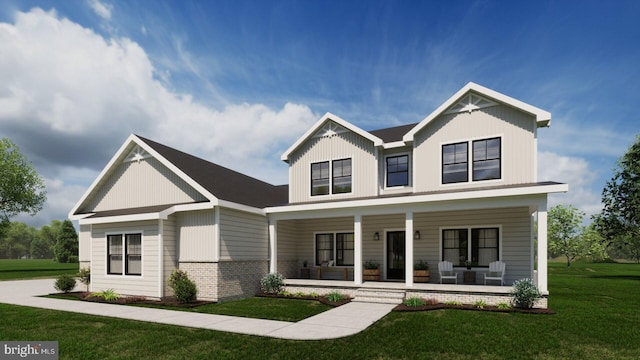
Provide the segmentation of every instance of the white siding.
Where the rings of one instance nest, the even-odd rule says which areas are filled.
[[[278,260],[298,260],[298,233],[299,233],[297,220],[285,220],[283,221],[278,221],[277,226],[277,246]],[[306,260],[311,264],[311,259],[307,256]],[[304,260],[303,258],[300,262],[300,266]]]
[[[79,240],[79,261],[82,262],[87,261],[91,261],[91,243],[90,245],[91,239],[91,225],[80,225]]]
[[[310,266],[315,266],[315,233],[327,232],[353,232],[354,228],[354,221],[353,217],[343,217],[339,218],[327,218],[319,219],[297,220],[297,229],[296,246],[299,262],[302,263],[302,261],[307,260]]]
[[[386,246],[385,230],[400,230],[405,228],[405,213],[400,214],[396,214],[369,216],[363,217],[363,261],[369,260],[373,260],[379,264],[382,272],[384,272]],[[373,240],[375,232],[379,232],[379,240]]]
[[[200,211],[191,211],[177,214],[177,237],[179,261],[184,262],[215,261],[216,252],[215,245],[215,210],[204,210]]]
[[[95,191],[95,195],[81,211],[87,212],[140,207],[157,205],[182,203],[206,200],[203,196],[154,158],[150,158],[137,162],[125,162],[120,164],[114,172],[110,174],[103,184]]]
[[[521,112],[506,106],[502,105],[480,109],[470,113],[466,112],[454,114],[442,115],[417,134],[415,143],[414,158],[415,183],[414,187],[416,192],[484,186],[491,184],[507,185],[535,182],[535,128],[536,124],[533,116]],[[453,184],[441,185],[441,174],[442,170],[441,147],[445,144],[488,138],[500,136],[502,140],[502,180],[479,181],[460,184]],[[472,161],[471,148],[469,148],[469,162]]]
[[[242,212],[225,208],[220,208],[220,260],[248,260],[253,259],[260,260],[264,260],[268,259],[268,222],[266,216]]]
[[[289,198],[291,203],[311,201],[321,201],[330,199],[372,196],[377,194],[376,150],[372,142],[352,132],[346,132],[331,137],[311,138],[291,155],[290,166],[290,175]],[[311,196],[311,164],[317,162],[337,160],[346,158],[352,158],[352,192],[345,194]]]
[[[139,295],[153,297],[161,296],[158,286],[159,282],[158,221],[141,221],[124,223],[92,225],[92,271],[91,286],[93,291],[99,291],[107,289],[113,289],[118,293],[124,295]],[[106,249],[107,245],[106,234],[128,233],[126,232],[142,232],[142,276],[108,275],[106,263],[107,257]]]
[[[176,215],[171,215],[168,219],[162,221],[163,227],[162,231],[163,239],[163,268],[164,272],[162,281],[163,285],[164,296],[167,296],[173,292],[168,285],[168,280],[173,270],[177,268],[178,265],[177,260],[176,229]]]

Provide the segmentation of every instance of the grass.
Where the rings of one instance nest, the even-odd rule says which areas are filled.
[[[55,277],[62,274],[70,274],[75,275],[79,269],[79,263],[73,263],[69,264],[63,263],[58,263],[50,259],[24,259],[2,259],[0,262],[0,280],[11,280]]]
[[[393,312],[360,334],[341,339],[321,341],[291,341],[107,318],[0,304],[3,324],[0,328],[0,340],[57,340],[60,344],[60,358],[135,358],[204,359],[210,358],[231,359],[263,358],[286,359],[315,358],[388,359],[430,358],[447,359],[559,359],[573,358],[592,359],[636,359],[638,355],[640,312],[639,290],[640,280],[640,264],[573,264],[571,270],[560,263],[549,265],[550,300],[548,305],[556,311],[556,315],[534,315],[515,313],[493,313],[453,310],[401,313]],[[290,300],[293,307],[298,300]]]

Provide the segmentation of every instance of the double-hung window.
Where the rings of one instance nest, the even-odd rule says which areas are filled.
[[[331,161],[331,167],[329,161],[319,162],[311,164],[311,196],[332,194],[349,193],[352,191],[352,173],[351,158],[335,160]]]
[[[472,174],[471,181],[479,181],[497,179],[501,179],[501,137],[485,139],[442,145],[442,184],[448,184],[469,182],[469,171]],[[469,163],[469,147],[472,147],[472,152],[471,167]]]
[[[315,264],[318,266],[331,262],[338,266],[354,266],[354,233],[319,233],[315,235],[315,243],[316,255]]]
[[[142,234],[138,233],[130,234],[115,234],[107,235],[107,273],[113,275],[129,275],[138,276],[142,275]]]
[[[386,158],[386,175],[387,173],[386,181],[387,187],[403,186],[407,186],[409,183],[409,162],[408,155],[401,155],[397,156],[391,156]]]
[[[461,143],[451,144],[442,146],[442,184],[465,182],[468,182],[468,144],[466,141]]]
[[[471,262],[472,266],[487,267],[491,262],[499,260],[499,228],[462,228],[460,229],[446,229],[442,230],[442,260],[448,261],[452,262],[455,266],[465,266],[467,261]]]
[[[473,141],[473,181],[496,179],[501,179],[501,138],[493,138],[491,139]]]

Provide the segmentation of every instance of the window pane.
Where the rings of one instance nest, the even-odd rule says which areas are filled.
[[[452,262],[455,266],[464,266],[467,258],[468,248],[468,236],[467,229],[451,229],[447,230],[443,230],[442,240],[443,238],[443,254],[442,258],[443,260]]]
[[[404,186],[408,185],[408,155],[401,155],[403,156],[387,157],[387,187],[400,186]]]
[[[141,275],[142,241],[141,234],[128,234],[125,236],[126,242],[126,257],[127,261],[126,266],[126,275]]]
[[[354,233],[340,233],[336,235],[336,265],[345,266],[354,266]]]
[[[474,151],[473,172],[473,180],[476,181],[494,179],[501,179],[500,146],[500,138],[494,138],[492,139],[474,141],[473,144]]]
[[[323,262],[327,262],[333,259],[333,234],[316,234],[316,265],[320,266]]]
[[[484,229],[472,229],[472,260],[475,266],[488,266],[490,262],[497,261],[499,258],[498,248],[499,242],[498,235],[499,233],[498,228],[488,228]]]
[[[468,173],[467,166],[468,162],[467,147],[467,143],[459,143],[457,144],[443,145],[442,150],[442,183],[451,183],[464,182],[468,181]]]
[[[121,276],[123,267],[122,258],[123,251],[122,240],[122,235],[107,235],[107,258],[108,256],[107,273],[110,274],[117,274]]]
[[[333,193],[347,193],[351,192],[351,159],[344,159],[342,160],[337,160],[333,161]]]
[[[324,195],[329,194],[329,162],[321,162],[319,163],[313,163],[311,166],[311,179],[312,177],[311,186],[311,195]]]

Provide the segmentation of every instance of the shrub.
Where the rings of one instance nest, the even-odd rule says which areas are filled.
[[[373,270],[377,269],[379,268],[379,264],[374,260],[370,259],[372,260],[366,260],[363,264],[364,269]]]
[[[404,302],[405,305],[409,307],[418,307],[423,306],[427,303],[424,300],[418,297],[408,297]]]
[[[480,299],[474,303],[474,306],[477,308],[482,309],[486,306],[488,305],[484,300]]]
[[[76,275],[79,279],[81,283],[85,284],[87,288],[87,292],[89,289],[91,275],[90,272],[90,268],[82,268]]]
[[[269,294],[277,294],[281,292],[284,285],[284,276],[278,273],[269,273],[262,278],[260,282],[262,291]]]
[[[91,296],[95,297],[99,297],[105,299],[105,300],[110,302],[117,301],[120,297],[120,295],[113,289],[107,289],[102,291],[98,292],[91,293]]]
[[[189,303],[195,300],[197,296],[197,288],[194,282],[190,280],[186,272],[178,269],[174,269],[169,279],[168,284],[172,289],[177,300],[181,303]]]
[[[499,309],[506,310],[511,309],[511,305],[507,303],[502,302],[497,305],[498,310]]]
[[[56,290],[61,291],[65,293],[67,293],[74,289],[76,285],[76,279],[72,276],[68,274],[59,275],[55,282],[54,287]]]
[[[524,308],[528,309],[532,308],[537,300],[542,297],[542,295],[534,283],[532,279],[526,278],[515,281],[513,285],[514,289],[511,293],[513,297],[513,303],[515,307]]]
[[[427,262],[423,260],[420,260],[414,264],[414,270],[429,270],[429,266]]]
[[[336,291],[334,291],[330,293],[325,297],[331,302],[340,302],[344,300],[344,295]]]

